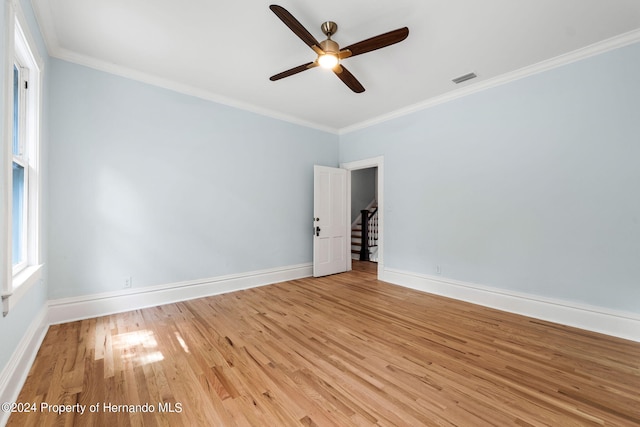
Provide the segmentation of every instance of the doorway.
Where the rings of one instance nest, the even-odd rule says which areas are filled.
[[[378,248],[377,244],[378,232],[377,226],[378,222],[377,189],[377,167],[360,169],[351,171],[351,211],[350,232],[351,251],[350,255],[353,260],[377,262],[377,254]]]
[[[351,162],[342,163],[340,167],[347,170],[347,220],[350,225],[353,219],[358,213],[352,212],[352,202],[353,190],[352,186],[354,177],[357,179],[368,176],[364,173],[356,172],[375,168],[375,174],[374,193],[377,204],[378,214],[377,227],[378,231],[377,248],[377,273],[378,279],[382,278],[384,267],[384,196],[383,192],[384,186],[384,158],[382,156],[374,158]],[[353,268],[351,255],[347,258],[347,271]],[[348,253],[351,254],[351,248],[349,245]],[[358,173],[358,177],[353,173]]]

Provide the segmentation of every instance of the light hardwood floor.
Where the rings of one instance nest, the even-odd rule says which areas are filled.
[[[354,264],[358,271],[317,279],[309,278],[227,294],[50,327],[18,401],[35,403],[36,412],[11,414],[9,426],[75,425],[120,427],[129,425],[198,426],[420,426],[424,425],[461,426],[496,425],[503,426],[640,425],[640,344],[426,294],[377,281],[369,264]],[[54,414],[55,404],[69,404],[68,410],[85,407],[85,413]],[[151,408],[154,412],[132,412]],[[135,407],[109,405],[148,405]]]

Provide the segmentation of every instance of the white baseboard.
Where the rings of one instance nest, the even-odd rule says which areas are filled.
[[[456,299],[517,314],[527,316],[634,341],[640,342],[640,314],[618,311],[600,307],[586,305],[500,289],[438,277],[385,268],[382,280],[405,287]]]
[[[48,302],[49,324],[57,324],[123,312],[225,293],[312,276],[312,263],[297,265],[277,268],[211,278],[115,292],[52,300]]]
[[[42,342],[48,329],[47,318],[47,309],[45,305],[32,322],[10,359],[0,374],[0,402],[17,402],[18,396],[22,388]],[[4,426],[7,422],[11,412],[0,411],[0,425]]]

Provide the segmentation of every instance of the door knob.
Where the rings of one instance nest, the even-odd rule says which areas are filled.
[[[318,226],[316,226],[315,229],[315,234],[318,238],[321,230],[322,229]]]

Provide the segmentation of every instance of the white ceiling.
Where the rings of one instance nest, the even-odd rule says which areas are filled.
[[[347,130],[427,104],[464,88],[468,91],[521,69],[615,37],[633,41],[640,40],[640,0],[419,0],[374,1],[370,0],[276,1],[293,15],[320,41],[325,39],[319,27],[323,21],[334,20],[340,28],[334,38],[342,47],[405,25],[411,30],[408,38],[399,44],[344,60],[344,64],[367,89],[361,94],[352,93],[333,73],[317,68],[274,82],[268,80],[271,75],[314,60],[316,55],[269,10],[270,1],[256,0],[32,0],[50,55],[56,57],[276,117],[336,132]],[[479,77],[458,86],[451,79],[472,71]]]

